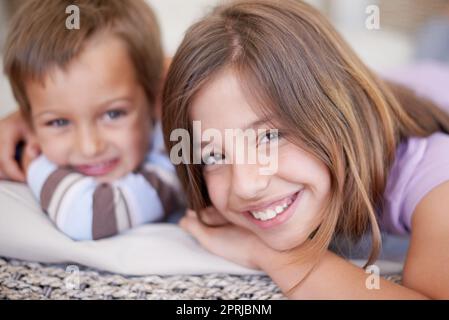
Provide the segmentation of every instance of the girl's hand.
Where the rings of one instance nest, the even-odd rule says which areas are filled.
[[[304,278],[311,271],[315,261],[298,261],[298,257],[303,249],[301,246],[291,250],[285,251],[278,251],[267,246],[253,233],[236,225],[229,223],[219,226],[207,226],[199,220],[197,213],[191,210],[187,210],[186,214],[179,223],[182,228],[196,238],[202,246],[212,253],[238,264],[248,268],[262,270],[269,275],[284,293],[288,296],[294,297],[293,293]],[[202,211],[201,214],[203,221],[209,224],[218,224],[227,221],[215,208],[211,207]],[[335,276],[334,271],[331,276]]]
[[[24,148],[24,149],[21,161],[21,165],[23,170],[25,174],[26,175],[28,171],[28,168],[32,161],[37,158],[40,154],[40,148],[37,142],[34,138],[30,137],[29,138]]]
[[[28,141],[28,139],[31,134],[31,130],[18,111],[0,120],[0,179],[16,181],[21,182],[25,182],[25,174],[18,164],[15,159],[16,147],[21,140]]]
[[[198,216],[198,219],[205,224],[210,227],[218,227],[223,226],[230,223],[219,211],[214,208],[216,207],[210,207],[203,209],[200,216]],[[195,212],[192,210],[187,210],[186,213],[187,216],[197,216]]]
[[[231,224],[213,207],[209,207],[201,212],[204,222],[213,226],[206,226],[200,221],[196,212],[189,210],[186,211],[186,215],[180,220],[179,225],[186,231],[196,238],[200,244],[213,254],[220,256],[226,259],[243,266],[254,269],[261,269],[256,262],[256,256],[261,254],[260,249],[264,246],[257,236],[249,231],[235,225]]]

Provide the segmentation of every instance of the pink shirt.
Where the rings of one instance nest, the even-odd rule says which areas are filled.
[[[400,144],[397,150],[396,158],[389,175],[384,196],[385,201],[384,206],[384,211],[380,218],[380,223],[381,229],[391,233],[404,235],[410,233],[412,216],[416,207],[426,194],[442,183],[449,180],[449,135],[439,132],[423,138],[412,137]]]
[[[384,212],[381,218],[381,228],[396,234],[408,234],[411,230],[411,222],[413,213],[417,205],[427,193],[440,184],[449,180],[449,135],[441,133],[436,133],[428,137],[422,138],[412,137],[401,143],[397,150],[396,159],[390,171],[384,196],[385,202]],[[426,61],[391,70],[382,74],[385,78],[404,85],[414,90],[417,94],[431,99],[444,110],[449,112],[449,65],[432,61]]]

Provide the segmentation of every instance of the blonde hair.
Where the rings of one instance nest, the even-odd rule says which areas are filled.
[[[24,83],[28,80],[33,80],[41,81],[48,71],[53,67],[64,68],[81,53],[87,41],[101,32],[105,31],[117,36],[125,43],[139,82],[143,87],[153,116],[154,107],[162,79],[163,61],[163,55],[160,37],[160,32],[156,18],[150,7],[142,0],[77,0],[73,1],[61,0],[29,0],[23,3],[11,22],[5,47],[4,62],[4,70],[10,81],[13,93],[25,118],[30,121],[31,106],[27,96]],[[79,6],[80,18],[80,28],[72,30],[66,28],[66,8],[69,4]]]
[[[177,143],[169,140],[171,131],[177,128],[186,128],[192,134],[189,112],[192,99],[205,83],[226,67],[236,71],[248,96],[259,102],[257,111],[268,115],[285,130],[291,142],[304,148],[327,166],[331,177],[331,192],[324,219],[309,241],[309,252],[322,253],[327,249],[334,235],[340,234],[357,240],[370,228],[372,235],[372,248],[367,265],[376,259],[380,250],[381,238],[376,214],[382,210],[383,195],[389,170],[394,159],[396,148],[401,140],[409,136],[425,136],[437,131],[449,132],[449,117],[431,103],[415,96],[408,90],[383,81],[367,68],[325,18],[313,7],[303,2],[291,0],[275,1],[248,0],[232,2],[219,7],[189,29],[172,62],[163,93],[163,123],[166,145],[169,150]],[[211,204],[200,166],[192,164],[180,164],[177,169],[192,208],[197,211]]]

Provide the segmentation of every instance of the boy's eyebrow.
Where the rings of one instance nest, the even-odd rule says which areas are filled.
[[[122,96],[124,97],[120,97],[108,99],[98,104],[100,106],[105,106],[105,105],[113,103],[114,102],[121,101],[123,101],[121,100],[130,102],[133,100],[128,96]]]
[[[109,104],[114,103],[112,102],[125,101],[130,102],[131,100],[129,97],[125,96],[123,97],[121,97],[109,99],[99,103],[98,106],[104,107]],[[33,118],[37,118],[42,116],[46,114],[52,114],[57,113],[62,110],[46,110],[33,115]]]
[[[49,114],[55,114],[58,112],[54,111],[49,110],[41,112],[40,112],[31,116],[34,118],[38,118],[44,115]]]

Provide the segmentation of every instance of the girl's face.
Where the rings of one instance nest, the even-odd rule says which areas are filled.
[[[191,112],[191,120],[201,122],[201,135],[205,130],[214,129],[219,131],[223,139],[207,140],[201,150],[203,162],[203,172],[212,204],[231,222],[253,232],[269,246],[278,250],[291,249],[303,243],[322,221],[324,206],[328,203],[330,190],[330,177],[327,167],[306,151],[289,142],[282,136],[283,132],[282,128],[273,128],[253,111],[246,99],[235,74],[227,70],[211,80],[196,96],[193,102]],[[261,174],[261,162],[251,164],[236,160],[237,155],[242,159],[242,154],[254,150],[259,151],[269,149],[277,148],[277,170],[270,175]],[[244,150],[236,148],[231,139],[225,139],[225,129],[239,129],[244,131],[249,128],[255,130],[256,139],[246,141]],[[278,135],[263,133],[263,129],[278,129]],[[197,142],[202,137],[195,137]],[[249,159],[244,155],[244,159]]]

